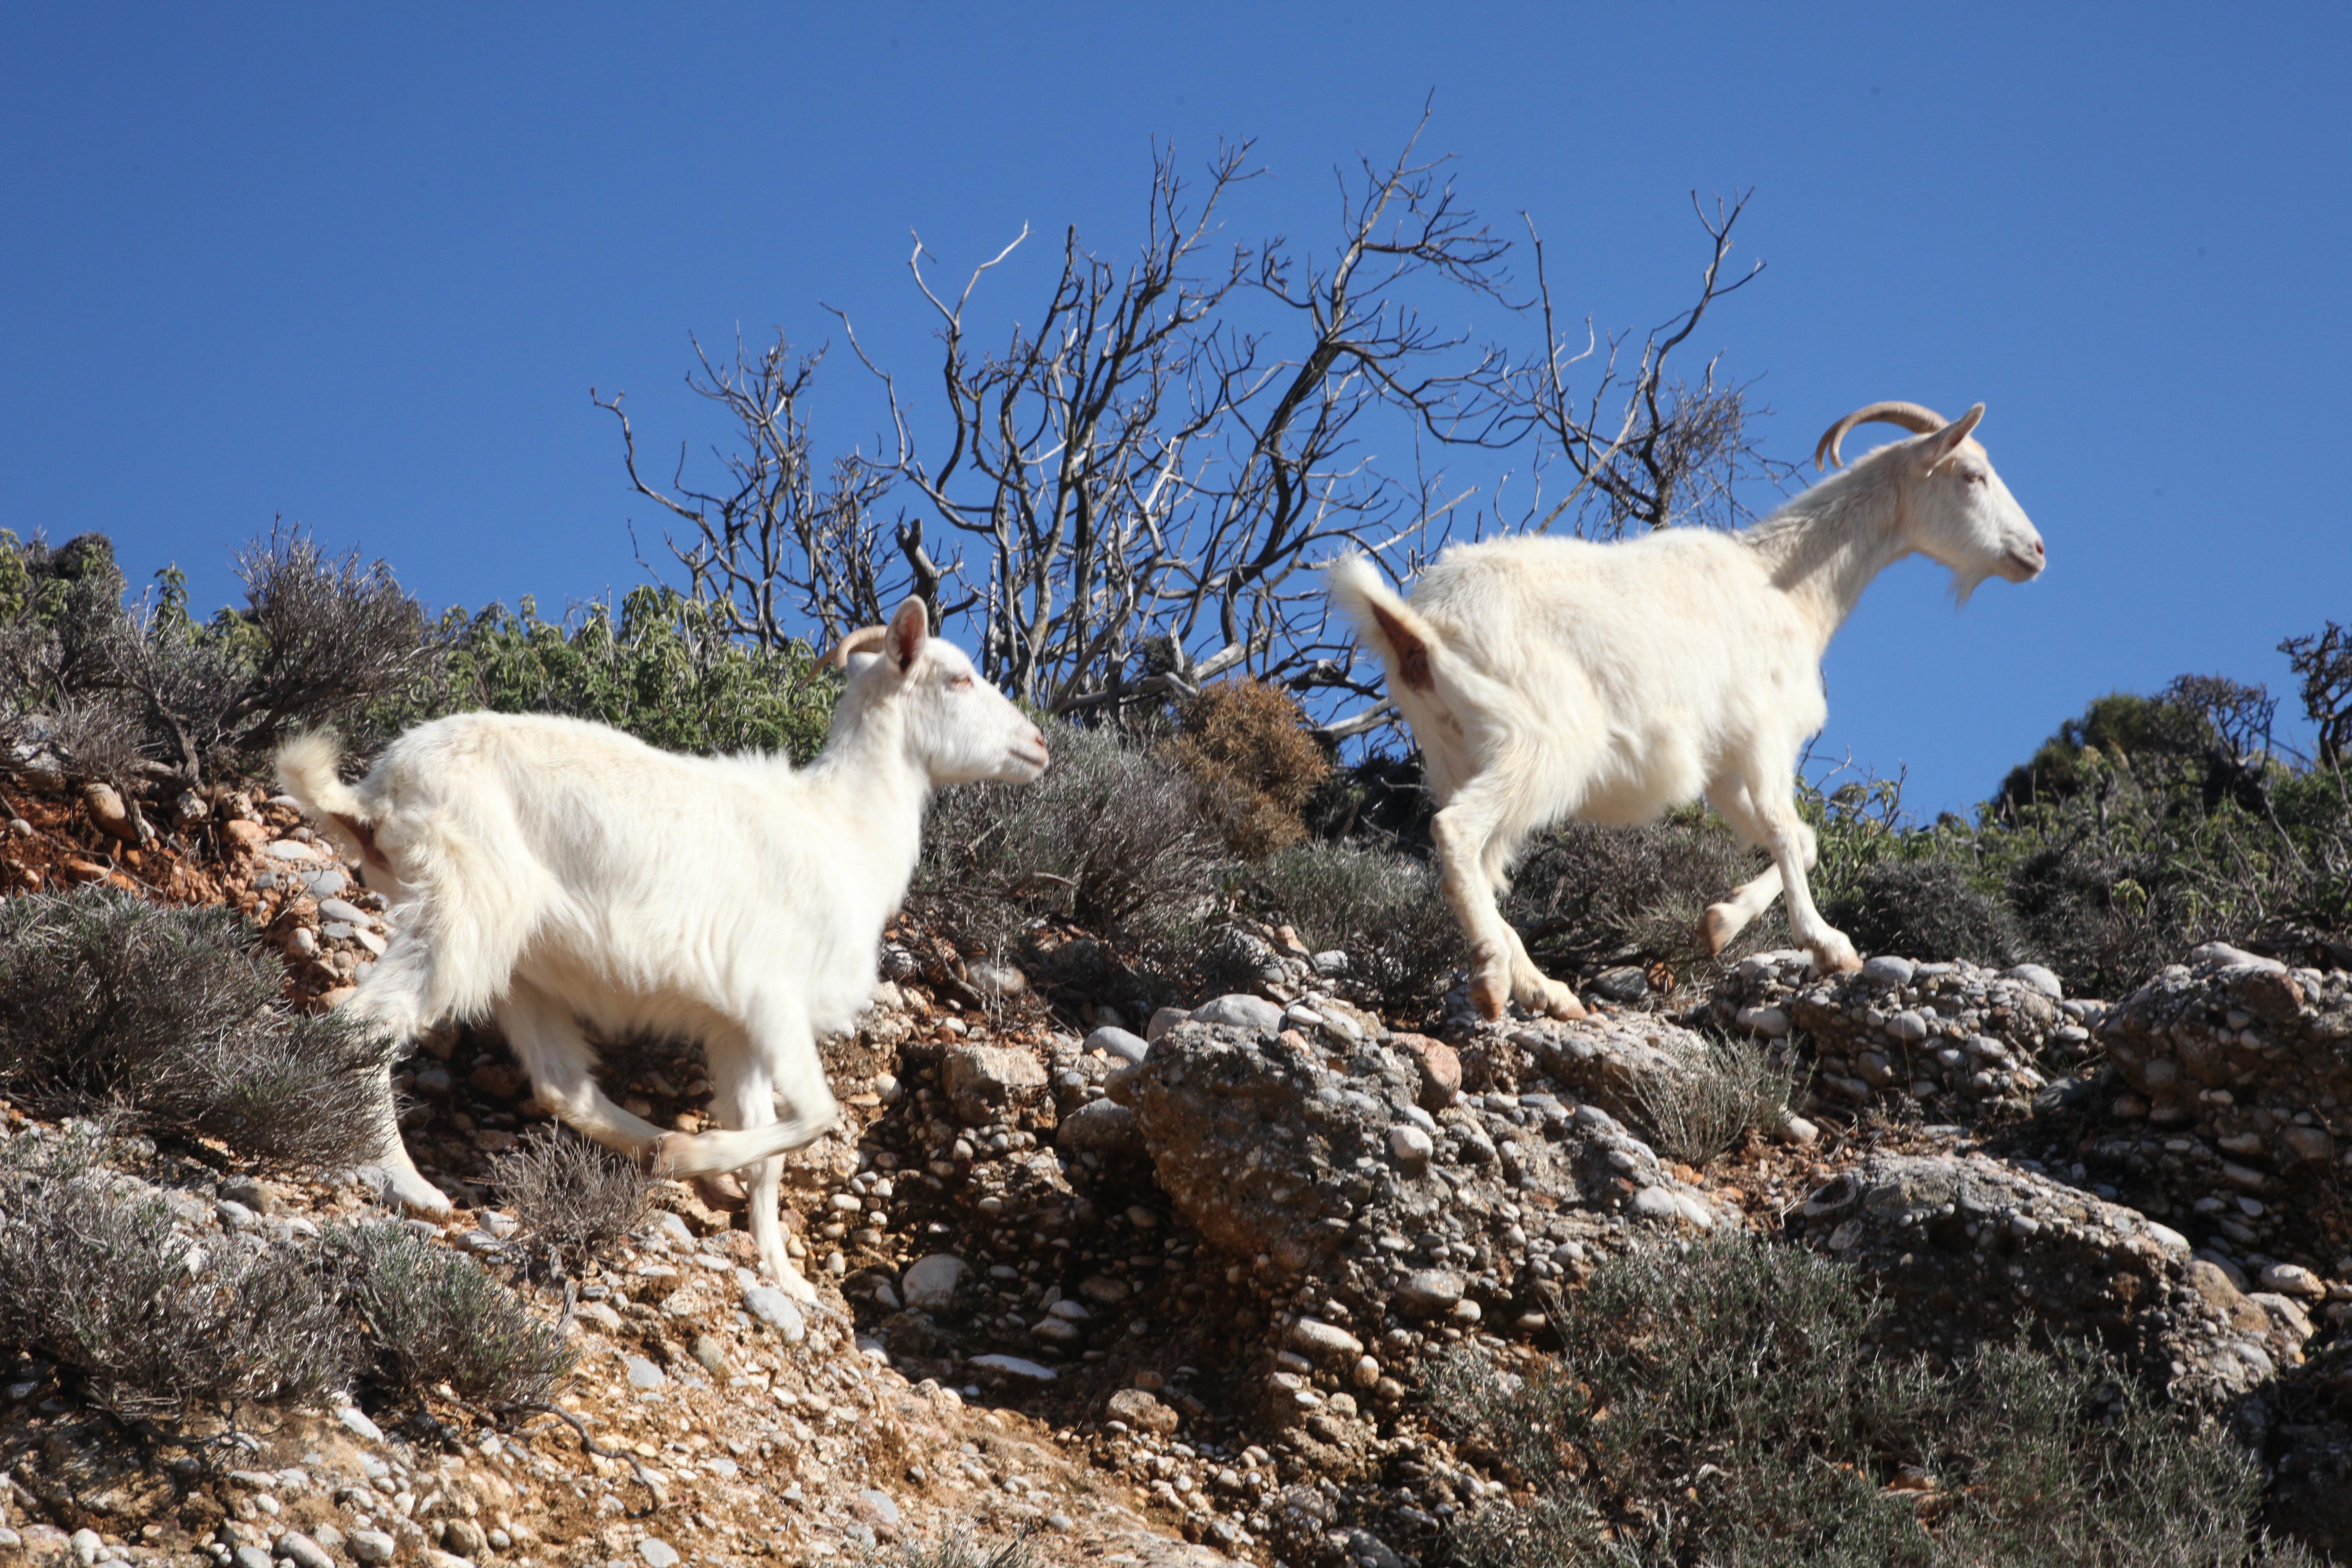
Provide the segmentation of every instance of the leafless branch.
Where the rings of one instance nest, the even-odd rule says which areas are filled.
[[[1546,529],[1574,509],[1577,532],[1602,539],[1686,521],[1728,526],[1744,515],[1735,488],[1739,479],[1759,477],[1780,482],[1794,472],[1793,466],[1763,456],[1749,431],[1751,384],[1721,384],[1716,357],[1702,365],[1695,384],[1678,377],[1669,363],[1715,303],[1753,281],[1765,268],[1760,260],[1735,277],[1727,273],[1734,228],[1753,192],[1706,208],[1693,193],[1693,207],[1711,243],[1697,300],[1645,337],[1630,367],[1622,363],[1628,339],[1614,335],[1601,341],[1587,318],[1580,342],[1560,334],[1547,268],[1544,242],[1526,215],[1547,348],[1540,362],[1517,367],[1495,388],[1507,410],[1499,422],[1512,440],[1531,437],[1538,457],[1563,459],[1576,477],[1573,485],[1539,520]],[[1580,395],[1572,383],[1579,365],[1594,365],[1591,388]]]

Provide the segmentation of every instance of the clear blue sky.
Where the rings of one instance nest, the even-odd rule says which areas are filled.
[[[134,578],[176,560],[207,605],[230,597],[227,553],[278,514],[389,560],[436,605],[535,595],[550,608],[636,580],[625,522],[645,520],[587,388],[625,389],[647,435],[686,432],[688,332],[836,336],[820,300],[846,309],[874,352],[913,384],[931,367],[928,324],[902,269],[912,227],[951,267],[979,259],[1029,223],[1049,236],[1073,222],[1114,250],[1133,234],[1154,136],[1204,159],[1220,135],[1254,137],[1272,174],[1234,214],[1235,235],[1328,233],[1333,166],[1393,149],[1433,94],[1431,146],[1458,153],[1463,191],[1498,221],[1527,208],[1545,230],[1562,301],[1613,325],[1650,325],[1685,300],[1696,263],[1686,192],[1757,188],[1742,247],[1770,268],[1703,331],[1734,374],[1764,375],[1770,446],[1792,459],[1843,409],[1881,396],[1990,409],[1979,435],[2050,544],[2051,571],[2027,588],[1990,584],[1956,616],[1938,570],[1915,561],[1882,579],[1830,655],[1831,749],[1910,777],[1915,807],[1965,806],[2088,697],[2196,669],[2286,685],[2277,638],[2352,615],[2352,519],[2343,500],[2351,10],[2331,6],[1097,5],[187,7],[13,5],[0,10],[0,527],[110,532]],[[875,427],[867,390],[836,355],[822,390],[845,439]],[[992,321],[1035,309],[1035,269],[1006,278]]]

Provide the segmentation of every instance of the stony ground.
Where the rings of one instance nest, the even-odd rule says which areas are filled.
[[[805,1315],[761,1281],[740,1215],[681,1184],[659,1184],[653,1220],[583,1277],[551,1280],[523,1217],[502,1207],[490,1163],[540,1112],[495,1037],[449,1029],[403,1065],[410,1149],[462,1207],[431,1233],[504,1272],[562,1322],[580,1360],[554,1411],[488,1421],[457,1406],[246,1411],[234,1427],[130,1428],[84,1406],[47,1366],[0,1360],[0,1553],[183,1563],[497,1564],[854,1562],[898,1542],[1031,1532],[1046,1563],[1389,1564],[1424,1559],[1455,1514],[1508,1492],[1433,1429],[1415,1394],[1429,1359],[1474,1342],[1507,1365],[1546,1347],[1545,1302],[1611,1252],[1740,1227],[1798,1237],[1870,1268],[1931,1352],[2035,1319],[2114,1344],[2156,1385],[2236,1421],[2280,1476],[2278,1516],[2332,1546],[2348,1453],[2334,1338],[2352,1305],[2336,1075],[2352,1045],[2352,977],[2212,948],[2116,1005],[2066,996],[2056,975],[1877,959],[1859,975],[1814,980],[1795,955],[1756,955],[1700,994],[1659,998],[1637,970],[1600,977],[1593,1020],[1479,1025],[1458,1007],[1403,1032],[1352,1000],[1344,961],[1266,931],[1254,991],[1158,1013],[1052,984],[1085,968],[1082,932],[1038,931],[1033,971],[966,961],[937,932],[902,922],[887,936],[883,988],[856,1036],[826,1046],[848,1123],[790,1161],[791,1243],[824,1300]],[[281,805],[236,791],[140,803],[21,776],[8,784],[0,881],[18,891],[102,879],[246,911],[285,954],[294,994],[330,1006],[382,949],[381,910]],[[1709,1068],[1702,1027],[1790,1050],[1811,1069],[1802,1111],[1700,1171],[1663,1157],[1638,1130]],[[253,1168],[222,1147],[194,1146],[148,1166],[187,1225],[283,1237],[375,1204],[368,1175]],[[694,1054],[636,1044],[611,1053],[608,1087],[641,1115],[693,1129],[707,1090]]]

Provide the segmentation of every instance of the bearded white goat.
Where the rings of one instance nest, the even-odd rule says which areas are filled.
[[[536,1099],[563,1121],[662,1174],[706,1174],[751,1168],[750,1223],[765,1263],[781,1286],[807,1301],[814,1293],[787,1260],[778,1213],[781,1155],[819,1136],[839,1115],[817,1052],[819,1036],[845,1028],[871,997],[884,924],[909,886],[928,800],[940,785],[981,780],[1032,781],[1048,763],[1043,734],[951,645],[928,637],[925,605],[910,598],[887,626],[853,633],[830,658],[851,669],[824,752],[803,770],[762,754],[699,758],[664,753],[606,726],[562,718],[473,713],[425,722],[395,740],[355,788],[340,781],[333,739],[315,734],[291,742],[277,756],[283,785],[390,900],[391,942],[346,1007],[396,1037],[409,1038],[444,1017],[495,1017],[530,1077]],[[593,1081],[591,1032],[609,1039],[640,1032],[699,1039],[707,1055],[718,1131],[668,1132],[614,1104]],[[415,1209],[446,1213],[449,1200],[418,1173],[401,1143],[386,1068],[377,1152],[394,1195]]]
[[[1773,866],[1706,910],[1702,938],[1717,952],[1786,889],[1791,930],[1823,970],[1859,967],[1853,945],[1819,914],[1805,880],[1817,847],[1794,803],[1792,781],[1801,745],[1827,719],[1820,662],[1834,633],[1879,571],[1916,552],[1950,567],[1960,602],[1990,575],[2022,584],[2044,568],[2044,542],[1971,437],[1983,405],[1951,422],[1918,405],[1883,401],[1848,414],[1821,437],[1815,463],[1838,466],[1842,438],[1861,422],[1888,422],[1917,433],[1858,458],[1741,533],[1672,528],[1615,543],[1529,535],[1451,548],[1423,574],[1407,603],[1360,556],[1332,568],[1331,593],[1386,666],[1390,694],[1420,745],[1437,810],[1432,830],[1444,892],[1473,948],[1471,998],[1484,1016],[1499,1016],[1508,1003],[1564,1018],[1584,1014],[1570,988],[1540,973],[1496,903],[1515,858],[1530,834],[1569,816],[1611,825],[1637,825],[1704,794],[1747,843],[1770,851]]]

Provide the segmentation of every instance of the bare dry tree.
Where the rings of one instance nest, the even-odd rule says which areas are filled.
[[[978,267],[951,302],[923,279],[920,244],[910,260],[919,287],[940,317],[951,433],[937,465],[910,460],[905,471],[941,520],[974,547],[983,670],[1021,697],[1055,713],[1110,710],[1196,692],[1202,682],[1237,669],[1296,688],[1348,684],[1345,641],[1326,636],[1322,595],[1310,568],[1344,549],[1390,550],[1419,539],[1435,520],[1359,445],[1359,422],[1377,408],[1402,410],[1440,439],[1459,440],[1505,363],[1492,350],[1462,354],[1467,339],[1424,326],[1405,286],[1423,276],[1498,299],[1506,244],[1486,230],[1442,176],[1447,159],[1416,160],[1419,129],[1401,157],[1340,185],[1342,238],[1328,256],[1299,258],[1280,239],[1201,264],[1221,201],[1250,174],[1247,144],[1222,147],[1195,205],[1168,153],[1156,158],[1145,246],[1123,275],[1086,250],[1071,230],[1045,317],[995,353],[973,354],[965,321],[976,288],[1012,248]],[[1298,335],[1240,326],[1223,312],[1241,294],[1255,296]]]
[[[1687,521],[1727,527],[1742,517],[1738,482],[1759,477],[1780,481],[1794,472],[1794,466],[1763,455],[1750,432],[1750,384],[1718,382],[1719,355],[1703,364],[1695,383],[1684,380],[1668,365],[1671,355],[1688,342],[1711,307],[1762,275],[1761,259],[1736,277],[1726,274],[1734,228],[1753,191],[1729,201],[1717,198],[1711,215],[1693,192],[1692,205],[1711,243],[1697,300],[1646,336],[1629,368],[1623,363],[1628,335],[1598,336],[1587,317],[1581,347],[1559,334],[1540,235],[1527,218],[1547,346],[1542,361],[1520,365],[1496,390],[1509,410],[1503,425],[1511,436],[1532,437],[1539,458],[1564,460],[1576,477],[1568,492],[1532,521],[1547,529],[1573,509],[1580,535],[1606,539]],[[1594,384],[1580,397],[1572,384],[1577,366],[1595,366]]]
[[[798,611],[831,643],[853,627],[880,622],[909,585],[923,593],[938,617],[938,572],[924,552],[919,523],[886,542],[873,510],[895,486],[899,466],[851,453],[834,459],[829,484],[819,488],[803,404],[823,353],[795,357],[782,337],[754,355],[738,334],[731,363],[714,363],[698,340],[693,342],[699,371],[688,376],[690,390],[724,409],[742,445],[718,454],[726,481],[714,490],[698,489],[685,481],[685,445],[667,491],[648,483],[640,471],[633,427],[618,393],[610,401],[590,395],[618,421],[632,486],[693,530],[684,543],[665,531],[664,542],[688,574],[688,596],[711,605],[725,632],[775,648],[793,639],[791,611]],[[891,581],[889,552],[893,546],[908,570]]]
[[[850,347],[885,394],[888,427],[873,452],[843,456],[821,483],[802,409],[819,356],[796,357],[782,341],[720,365],[700,349],[690,387],[725,410],[741,443],[718,454],[725,480],[704,489],[686,483],[686,451],[667,489],[646,481],[620,397],[595,400],[619,421],[632,483],[687,529],[665,539],[695,595],[723,603],[732,634],[773,644],[805,624],[829,637],[880,619],[898,594],[920,593],[940,625],[975,644],[987,678],[1046,711],[1108,722],[1193,695],[1207,679],[1239,671],[1289,687],[1330,714],[1335,695],[1360,700],[1322,731],[1338,739],[1385,722],[1377,682],[1328,618],[1317,567],[1344,552],[1369,552],[1402,578],[1447,540],[1486,530],[1550,526],[1572,508],[1580,533],[1736,517],[1736,481],[1782,473],[1750,439],[1748,387],[1719,383],[1715,360],[1686,383],[1670,362],[1712,305],[1756,276],[1725,271],[1744,197],[1701,216],[1712,244],[1697,301],[1648,337],[1629,363],[1622,336],[1577,348],[1559,337],[1538,238],[1535,299],[1508,299],[1507,241],[1486,227],[1451,184],[1448,159],[1419,153],[1426,113],[1400,155],[1338,178],[1339,235],[1328,249],[1216,243],[1222,208],[1254,174],[1248,142],[1221,146],[1196,191],[1167,149],[1156,149],[1143,244],[1123,267],[1101,258],[1068,229],[1043,314],[987,348],[979,340],[974,300],[1029,230],[945,291],[919,237],[908,268],[939,323],[944,432],[930,453],[919,449],[900,386],[841,321]],[[1452,321],[1482,301],[1507,314],[1540,308],[1546,353],[1523,363],[1435,318]],[[1522,478],[1462,483],[1444,465],[1469,448],[1526,454]],[[1565,459],[1576,481],[1556,504],[1543,497],[1542,475]],[[1570,388],[1586,361],[1598,372],[1587,392]]]
[[[1205,273],[1195,268],[1223,197],[1249,174],[1245,146],[1223,148],[1210,168],[1207,193],[1194,207],[1168,153],[1156,156],[1145,244],[1124,275],[1084,249],[1074,228],[1065,235],[1061,267],[1044,315],[1034,331],[1014,330],[1002,351],[974,353],[964,320],[979,284],[1027,235],[973,271],[951,303],[924,278],[920,240],[908,261],[918,287],[939,317],[950,435],[937,464],[909,456],[903,471],[936,515],[976,551],[982,671],[1022,699],[1060,712],[1085,706],[1107,680],[1115,683],[1152,629],[1154,602],[1182,561],[1198,461],[1192,450],[1230,412],[1223,394],[1190,398],[1219,308],[1246,279],[1250,255],[1241,250]],[[894,424],[905,428],[892,386]]]
[[[2352,755],[2352,629],[2329,620],[2319,634],[2285,638],[2277,648],[2287,657],[2296,678],[2306,715],[2315,728],[2315,758],[2323,765],[2340,768]]]

